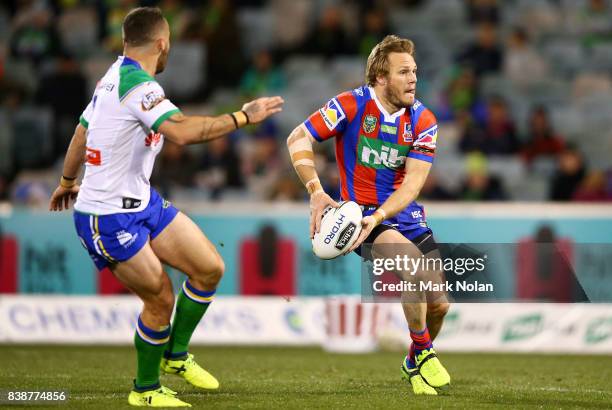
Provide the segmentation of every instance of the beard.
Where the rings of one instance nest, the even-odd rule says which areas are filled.
[[[403,94],[400,90],[388,84],[386,88],[385,86],[384,94],[387,101],[399,110],[402,108],[407,108],[411,106],[414,102],[414,96],[411,100],[407,99],[402,99]]]
[[[155,75],[156,74],[160,74],[165,70],[167,63],[169,51],[169,47],[161,52],[157,62]]]

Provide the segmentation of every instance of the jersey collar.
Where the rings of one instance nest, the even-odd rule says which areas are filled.
[[[378,99],[374,90],[371,86],[368,86],[371,98],[374,100],[378,108],[383,115],[384,122],[391,123],[395,123],[397,118],[404,114],[406,108],[403,108],[393,114],[389,114],[383,106]]]
[[[119,57],[123,60],[122,61],[121,65],[123,66],[128,65],[132,65],[142,70],[142,68],[139,62],[126,56],[121,56]]]

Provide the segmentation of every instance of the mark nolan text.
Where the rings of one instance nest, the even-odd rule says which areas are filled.
[[[372,283],[374,292],[402,292],[406,291],[413,292],[488,292],[494,292],[494,285],[490,283],[481,283],[477,281],[472,282],[462,281],[457,281],[453,283],[445,282],[423,281],[417,283],[405,281],[401,281],[397,283],[385,283],[382,281],[376,281]]]

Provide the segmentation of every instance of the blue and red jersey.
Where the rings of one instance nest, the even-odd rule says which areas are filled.
[[[418,100],[409,108],[403,109],[393,114],[388,114],[377,98],[373,89],[365,86],[335,96],[303,123],[314,138],[320,142],[336,136],[335,149],[341,184],[341,196],[343,200],[352,200],[361,205],[369,205],[380,206],[401,184],[405,175],[405,162],[408,157],[432,163],[435,156],[437,133],[437,125],[435,115]],[[423,209],[414,202],[408,208]],[[415,223],[421,218],[415,218]]]

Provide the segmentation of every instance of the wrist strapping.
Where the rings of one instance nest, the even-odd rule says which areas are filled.
[[[378,224],[382,223],[386,218],[386,213],[382,208],[378,208],[372,215]]]
[[[315,177],[307,182],[306,183],[305,185],[310,195],[320,192],[324,192],[321,184],[319,178]]]
[[[76,177],[68,177],[62,176],[60,179],[60,186],[64,187],[65,188],[70,188],[76,185]]]

